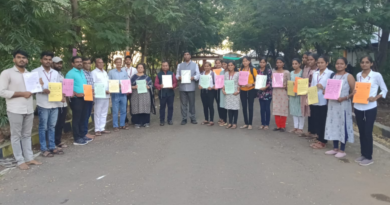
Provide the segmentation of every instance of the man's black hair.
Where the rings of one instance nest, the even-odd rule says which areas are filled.
[[[131,61],[132,59],[133,58],[129,55],[128,54],[125,58],[125,60],[129,58],[130,58]]]
[[[73,56],[71,60],[72,63],[74,63],[75,59],[80,59],[78,58],[82,59],[82,57],[78,56]]]
[[[83,63],[85,61],[91,61],[91,59],[89,58],[83,57],[85,58],[82,58]]]
[[[19,50],[14,51],[12,55],[13,55],[14,59],[18,53],[19,54],[20,54],[26,57],[27,59],[29,56],[29,55],[26,51],[18,49]]]
[[[40,56],[41,58],[41,59],[45,56],[50,56],[52,59],[54,57],[54,53],[49,51],[43,51]]]

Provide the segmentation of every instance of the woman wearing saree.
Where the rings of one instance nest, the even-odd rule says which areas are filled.
[[[153,83],[150,77],[145,74],[145,64],[142,63],[137,65],[137,71],[138,73],[131,78],[132,89],[131,106],[131,113],[132,111],[135,127],[135,128],[146,127],[150,127],[150,113],[156,114],[154,98],[153,87]],[[138,88],[137,80],[140,84],[142,81],[146,81],[146,85],[147,93],[140,93],[141,89],[142,88]]]

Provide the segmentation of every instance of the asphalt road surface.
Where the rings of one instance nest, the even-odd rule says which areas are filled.
[[[259,101],[255,100],[254,130],[228,130],[219,126],[210,127],[200,125],[203,115],[199,92],[197,95],[196,110],[199,124],[181,126],[180,108],[178,94],[175,99],[174,125],[160,127],[158,116],[152,116],[152,124],[150,128],[132,129],[99,137],[86,146],[71,146],[65,150],[65,155],[48,158],[37,157],[44,164],[25,171],[14,169],[0,179],[0,204],[14,205],[25,204],[49,205],[60,204],[73,205],[94,204],[155,205],[278,205],[282,204],[295,205],[315,204],[320,205],[341,205],[390,204],[390,154],[374,147],[375,163],[368,167],[362,167],[355,163],[354,159],[359,156],[359,143],[357,138],[354,144],[347,144],[347,159],[341,160],[324,154],[325,150],[314,150],[309,147],[309,142],[293,134],[268,131],[260,131],[256,128],[260,124]],[[288,129],[292,128],[292,118],[288,119]],[[239,116],[239,126],[243,123],[241,110]],[[271,129],[276,125],[271,118]]]

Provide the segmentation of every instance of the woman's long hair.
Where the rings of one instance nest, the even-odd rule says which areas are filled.
[[[254,68],[254,67],[251,62],[250,58],[247,56],[245,56],[241,59],[244,60],[245,59],[249,61],[250,62],[249,67],[250,69]],[[245,67],[244,66],[242,63],[241,66],[240,70],[241,70]]]

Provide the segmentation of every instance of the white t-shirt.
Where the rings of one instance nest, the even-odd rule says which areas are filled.
[[[311,87],[316,86],[318,85],[316,84],[320,84],[324,87],[322,88],[325,89],[327,84],[327,80],[331,78],[330,77],[333,72],[327,68],[326,68],[322,74],[320,74],[320,70],[314,72],[313,75],[311,85]],[[319,103],[318,103],[312,105],[318,106],[322,106],[327,105],[327,99],[324,98],[323,90],[322,89],[318,89],[318,95]]]
[[[381,91],[380,95],[381,94],[383,98],[387,98],[386,97],[388,90],[382,76],[379,72],[376,72],[371,70],[369,74],[365,77],[367,78],[362,77],[362,72],[359,72],[356,77],[356,81],[359,82],[367,82],[371,83],[370,96],[371,97],[376,97],[378,94],[378,90],[380,87]],[[370,102],[367,104],[362,104],[356,103],[354,104],[354,108],[361,111],[369,110],[374,108],[378,106],[376,101],[374,102]]]

